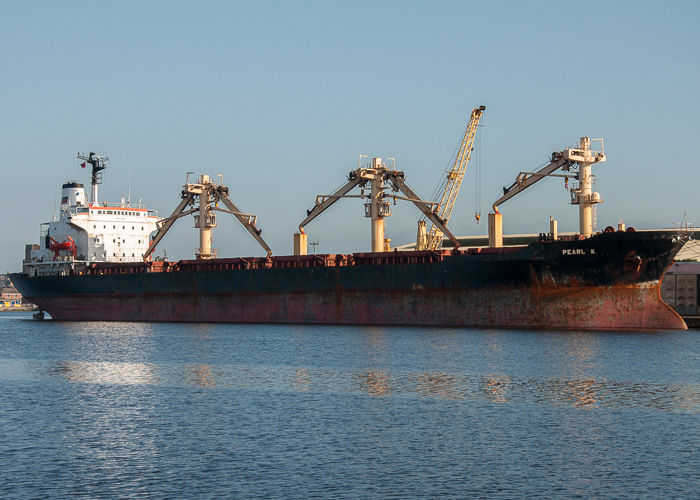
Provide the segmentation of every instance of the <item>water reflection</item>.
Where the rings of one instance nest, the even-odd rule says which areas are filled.
[[[151,365],[136,363],[90,362],[72,362],[57,362],[50,365],[47,369],[49,375],[58,377],[73,383],[89,383],[113,385],[149,385],[154,383],[155,368]]]
[[[203,388],[212,388],[216,386],[216,381],[217,377],[214,373],[211,366],[205,365],[193,365],[188,367],[185,374],[190,376],[192,384],[193,385]]]
[[[363,330],[362,337],[363,345],[365,349],[367,357],[373,364],[383,364],[386,360],[388,349],[386,335],[386,329],[379,327],[368,327]]]
[[[447,399],[459,399],[465,397],[465,394],[463,393],[464,387],[460,388],[458,377],[453,375],[438,373],[420,373],[416,375],[416,390],[418,394],[423,397],[439,397]]]
[[[520,402],[587,407],[643,408],[700,413],[700,384],[673,384],[596,380],[592,379],[520,378],[507,375],[489,376],[475,376],[434,372],[407,372],[378,369],[351,370],[315,369],[305,367],[178,364],[154,365],[139,363],[86,362],[51,362],[45,365],[36,361],[26,361],[25,372],[60,379],[67,382],[114,385],[165,385],[186,386],[211,389],[266,390],[290,392],[353,393],[377,397],[409,397],[451,399],[480,399],[499,403]],[[13,377],[21,370],[17,361],[13,361]]]
[[[593,380],[580,380],[572,385],[573,393],[575,400],[575,406],[590,406],[596,403],[597,397],[597,383]]]
[[[360,381],[359,389],[374,397],[388,396],[392,391],[392,385],[388,372],[385,370],[380,370],[375,369],[362,372],[357,375]]]
[[[509,377],[505,376],[486,378],[485,391],[489,400],[500,402],[506,402],[507,400],[506,396],[510,383]]]
[[[588,334],[575,334],[568,337],[569,343],[564,345],[567,347],[567,361],[575,372],[577,373],[594,368],[596,359],[600,359],[600,347],[598,337]]]
[[[291,375],[292,375],[291,382],[291,388],[296,391],[305,392],[310,390],[311,386],[311,375],[308,369],[293,369]]]
[[[553,337],[553,341],[546,345],[546,361],[548,365],[555,366],[563,373],[568,373],[575,378],[585,378],[586,374],[595,373],[600,369],[601,352],[600,337],[586,332],[571,332],[565,336],[554,337],[553,333],[545,333],[549,337]]]
[[[151,335],[156,327],[153,323],[137,322],[116,322],[110,323],[107,330],[104,322],[53,322],[49,324],[56,333],[69,336],[75,335],[80,337],[89,336],[97,336],[101,338],[109,337],[132,338],[138,338]]]

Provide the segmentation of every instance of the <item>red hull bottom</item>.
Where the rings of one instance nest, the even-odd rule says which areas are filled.
[[[648,284],[620,285],[611,287],[517,288],[501,288],[470,290],[417,290],[396,292],[344,292],[244,293],[132,295],[114,294],[44,298],[36,302],[56,320],[261,323],[439,326],[621,330],[685,330],[687,326],[681,317],[660,299],[658,282]]]

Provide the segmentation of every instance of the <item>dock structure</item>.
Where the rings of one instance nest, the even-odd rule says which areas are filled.
[[[671,307],[682,316],[690,328],[700,328],[700,305],[698,302],[698,292],[700,277],[700,262],[676,262],[669,269],[662,281],[660,293],[663,300]]]

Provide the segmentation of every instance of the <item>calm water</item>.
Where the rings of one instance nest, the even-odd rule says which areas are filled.
[[[700,331],[633,334],[455,329],[100,323],[34,322],[26,312],[0,314],[0,496],[7,498],[106,497],[205,498],[492,498],[553,497],[700,498]]]

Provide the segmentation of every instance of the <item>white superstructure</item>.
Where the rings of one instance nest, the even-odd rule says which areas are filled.
[[[157,229],[158,216],[156,211],[148,210],[145,205],[129,203],[123,199],[117,203],[87,201],[84,186],[78,182],[70,181],[62,185],[61,204],[59,214],[55,214],[51,221],[41,224],[39,244],[27,245],[22,271],[31,275],[56,274],[68,274],[79,271],[94,262],[141,262],[149,246],[151,233]],[[102,171],[106,158],[98,157],[91,153],[87,160],[93,167],[92,197],[97,200],[97,185],[100,179],[95,173],[95,167]]]

